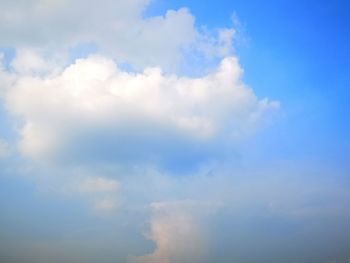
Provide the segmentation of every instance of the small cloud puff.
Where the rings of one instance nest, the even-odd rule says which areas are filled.
[[[216,209],[215,204],[204,203],[192,200],[182,200],[184,201],[152,203],[151,208],[153,214],[150,225],[150,232],[147,237],[155,242],[156,248],[152,253],[136,257],[130,257],[130,262],[136,263],[161,262],[167,263],[186,262],[203,262],[208,252],[208,242],[204,225],[202,220]]]

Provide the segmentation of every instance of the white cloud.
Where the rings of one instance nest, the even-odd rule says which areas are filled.
[[[100,52],[112,57],[118,61],[128,63],[137,69],[141,69],[147,66],[159,66],[167,70],[174,70],[187,58],[182,55],[184,51],[189,49],[203,52],[202,47],[205,46],[205,52],[209,53],[214,56],[222,57],[228,55],[231,50],[229,46],[231,42],[231,29],[222,31],[217,38],[213,38],[210,33],[197,30],[195,24],[195,18],[187,9],[169,10],[162,16],[144,17],[143,13],[150,0],[113,1],[109,0],[96,1],[90,0],[58,1],[36,0],[18,1],[14,5],[12,1],[1,1],[0,6],[0,46],[11,46],[19,48],[28,47],[46,49],[56,52],[62,51],[81,43],[95,43],[99,48]],[[35,59],[37,66],[41,65],[39,61]]]
[[[188,262],[203,262],[208,252],[207,248],[208,242],[205,229],[203,225],[203,217],[212,211],[213,206],[188,200],[186,201],[153,203],[151,206],[153,213],[150,225],[150,233],[145,236],[154,241],[156,246],[155,250],[149,254],[137,257],[131,257],[131,262],[140,263],[144,263],[161,262],[165,263]]]
[[[17,53],[11,64],[13,71],[18,74],[23,75],[35,76],[36,75],[44,75],[48,73],[54,73],[57,67],[57,59],[55,62],[51,57],[50,59],[44,58],[39,50],[32,49],[26,48],[21,48],[16,50],[16,54]]]
[[[198,48],[207,58],[217,57],[215,56],[224,57],[228,55],[228,54],[232,54],[233,50],[233,42],[236,32],[234,28],[223,28],[219,29],[214,32],[212,32],[204,27],[201,34],[198,34],[198,38],[201,39],[197,42]]]
[[[141,225],[146,213],[144,207],[152,203],[150,229],[146,237],[155,243],[155,251],[130,259],[136,262],[213,262],[205,256],[212,247],[211,240],[226,242],[235,241],[240,245],[242,235],[255,244],[277,238],[263,227],[250,229],[240,235],[225,235],[205,222],[215,206],[207,202],[225,203],[227,222],[241,217],[258,222],[257,226],[264,226],[264,220],[274,223],[280,219],[313,221],[304,230],[319,224],[334,241],[334,224],[324,223],[330,219],[349,217],[347,184],[340,185],[320,181],[319,171],[302,173],[290,169],[293,165],[286,165],[283,170],[270,163],[272,170],[267,170],[249,161],[250,172],[236,170],[228,164],[232,159],[215,162],[227,148],[232,154],[232,145],[257,130],[269,112],[279,107],[278,102],[258,98],[242,81],[242,69],[233,53],[233,41],[239,34],[239,22],[233,17],[234,28],[204,29],[196,25],[195,18],[188,9],[169,10],[161,16],[145,17],[143,12],[150,0],[26,0],[1,0],[0,5],[0,46],[15,47],[16,55],[9,69],[0,68],[0,98],[18,125],[19,148],[29,167],[21,166],[24,162],[16,160],[16,167],[22,175],[34,175],[39,185],[47,191],[84,199],[98,215],[108,214],[124,208],[120,227]],[[67,50],[87,43],[95,45],[101,56],[92,56],[67,65]],[[191,59],[195,61],[190,67],[199,67],[200,78],[169,75]],[[180,165],[204,162],[200,169],[173,176]],[[217,58],[223,58],[218,68],[203,75],[201,62],[216,61]],[[0,158],[7,157],[11,151],[7,141],[0,140]],[[305,235],[293,227],[293,237],[299,235],[300,244],[305,248]],[[118,68],[116,62],[129,65],[139,73],[132,73]],[[134,232],[129,229],[124,242],[134,246]],[[98,250],[108,242],[102,237],[103,242],[96,243],[94,238],[92,247]],[[46,254],[55,261],[56,254],[66,254],[65,250],[59,250],[53,245],[54,256]],[[221,231],[239,231],[234,225],[223,225]],[[6,164],[5,174],[12,173],[13,168]],[[235,251],[223,251],[230,256],[239,251],[239,245]],[[163,163],[170,164],[170,169],[163,171]],[[274,244],[267,252],[277,250]],[[198,201],[166,201],[186,199]],[[264,216],[261,223],[256,215]],[[309,234],[311,240],[315,239],[315,234]],[[42,256],[43,247],[36,255]],[[309,174],[318,175],[308,179]],[[29,161],[36,160],[40,165]]]
[[[157,159],[160,155],[169,153],[171,148],[192,145],[204,147],[210,143],[225,144],[245,136],[255,131],[257,126],[264,118],[265,113],[278,107],[278,103],[264,99],[259,101],[251,89],[245,86],[241,79],[242,71],[236,58],[232,57],[225,58],[214,72],[200,78],[181,77],[163,74],[160,68],[147,68],[141,73],[130,73],[120,70],[111,59],[95,56],[79,60],[65,69],[43,76],[17,75],[17,80],[6,96],[6,103],[8,111],[21,119],[23,124],[18,130],[21,136],[19,146],[23,155],[41,161],[56,157],[73,158],[97,151],[94,157],[98,158],[99,151],[106,154],[141,159],[146,155]]]

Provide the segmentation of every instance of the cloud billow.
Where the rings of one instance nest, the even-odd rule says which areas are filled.
[[[112,60],[98,56],[92,56],[85,59],[80,59],[70,66],[53,73],[47,73],[43,76],[34,76],[18,73],[16,81],[6,96],[6,105],[10,113],[21,119],[19,148],[23,155],[36,161],[47,161],[67,159],[73,161],[95,160],[117,162],[145,162],[176,163],[176,159],[184,160],[190,158],[195,162],[215,157],[219,149],[254,132],[269,111],[278,108],[278,102],[258,99],[253,92],[241,80],[242,71],[236,58],[232,57],[225,58],[216,70],[200,78],[179,77],[162,73],[161,68],[148,68],[140,73],[132,73],[121,70]]]

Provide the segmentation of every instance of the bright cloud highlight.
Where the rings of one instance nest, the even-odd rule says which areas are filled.
[[[128,156],[134,161],[151,158],[147,161],[157,160],[163,153],[171,155],[172,147],[185,149],[189,144],[195,147],[209,147],[214,144],[227,144],[254,132],[269,111],[278,108],[278,103],[267,99],[259,100],[251,90],[241,80],[242,70],[235,57],[225,58],[216,70],[205,76],[198,78],[181,77],[162,73],[161,68],[147,68],[141,73],[131,73],[119,69],[113,61],[103,57],[93,56],[86,59],[79,59],[73,64],[59,71],[39,76],[33,76],[25,74],[17,74],[15,84],[10,88],[5,100],[8,111],[22,121],[19,128],[20,138],[19,146],[23,155],[39,161],[52,158],[79,158],[88,152],[106,152],[116,156]],[[15,62],[22,60],[18,58]],[[79,149],[78,153],[73,151]]]

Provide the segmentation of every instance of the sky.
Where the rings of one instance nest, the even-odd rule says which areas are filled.
[[[266,2],[251,0],[240,1],[123,0],[36,0],[0,1],[0,262],[52,263],[57,262],[198,263],[350,263],[350,257],[350,117],[350,53],[350,3],[346,1],[301,1],[273,0]]]

